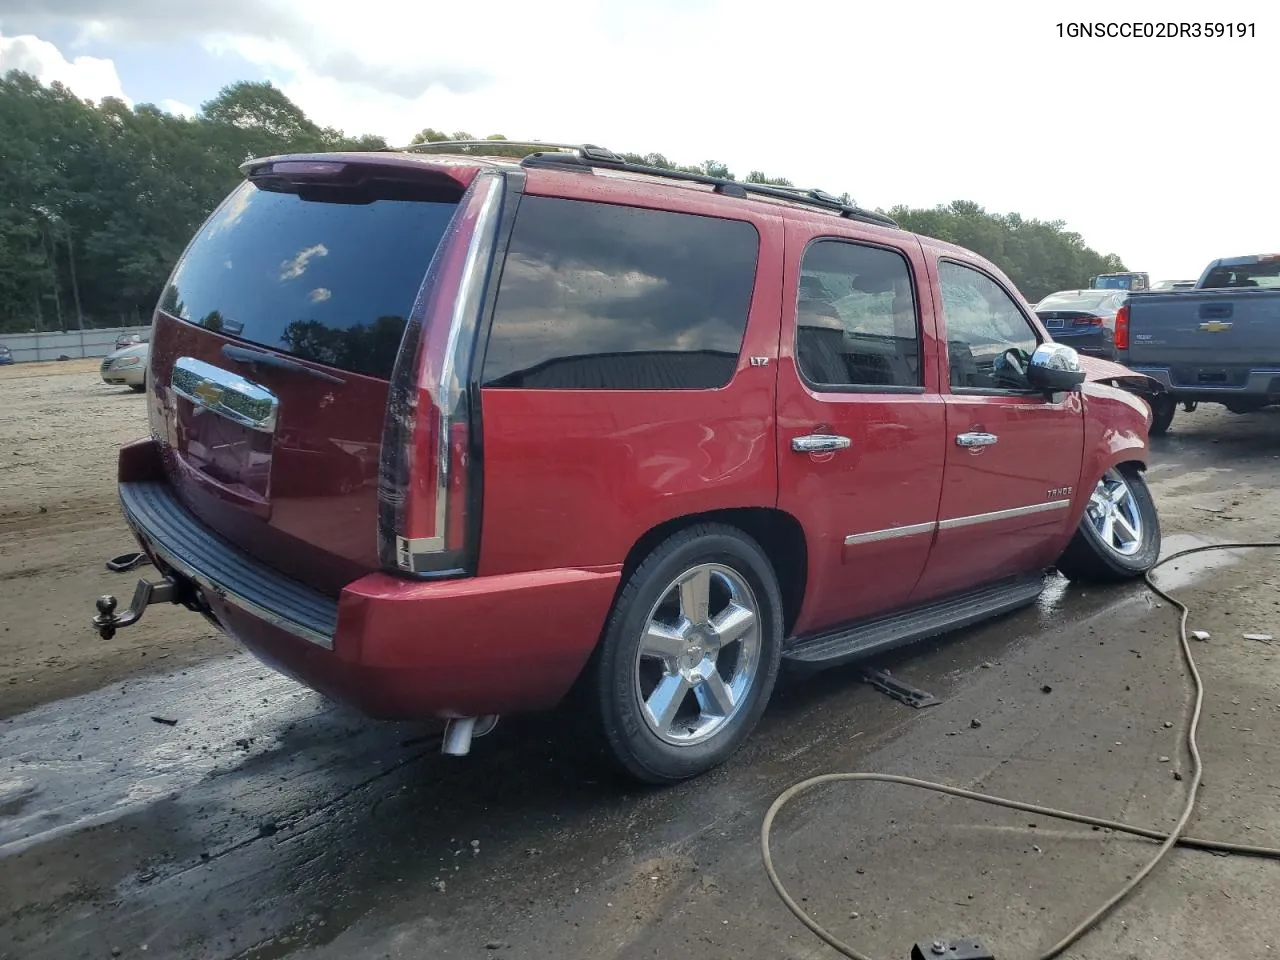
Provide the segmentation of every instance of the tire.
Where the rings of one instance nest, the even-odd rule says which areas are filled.
[[[1100,583],[1118,582],[1139,578],[1153,567],[1159,556],[1161,545],[1158,513],[1141,469],[1127,464],[1107,471],[1095,487],[1077,532],[1057,563],[1058,571],[1073,581]],[[1106,502],[1113,500],[1122,484],[1126,492],[1112,510],[1112,537],[1104,537]],[[1130,540],[1127,532],[1133,532],[1135,516],[1137,536]]]
[[[144,393],[146,390],[146,384],[144,379],[144,382],[140,384],[131,384],[130,387],[134,392],[140,393]]]
[[[761,547],[743,532],[726,524],[701,524],[674,534],[644,559],[624,583],[611,612],[600,643],[585,674],[583,690],[601,750],[619,773],[649,784],[669,784],[697,776],[724,762],[746,739],[761,717],[778,676],[783,629],[781,597],[775,574]],[[754,615],[751,623],[721,645],[714,631],[735,603],[737,625],[744,625],[742,609]],[[699,595],[707,597],[705,615],[698,610]]]
[[[1157,436],[1166,434],[1173,420],[1177,410],[1177,400],[1170,396],[1158,396],[1151,401],[1153,419],[1149,429],[1149,436]]]

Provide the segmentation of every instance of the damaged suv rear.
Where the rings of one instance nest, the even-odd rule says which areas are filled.
[[[139,620],[149,602],[177,602],[208,617],[277,669],[376,718],[447,720],[446,751],[459,754],[500,715],[550,709],[571,693],[581,696],[583,727],[628,774],[663,783],[698,774],[731,755],[762,715],[783,659],[810,666],[839,663],[1033,603],[1048,567],[1099,581],[1141,576],[1159,553],[1158,519],[1144,480],[1149,407],[1103,381],[1129,374],[1114,363],[1092,373],[1070,348],[1054,342],[1002,273],[977,255],[900,231],[890,220],[822,194],[640,167],[593,147],[508,159],[402,152],[271,157],[244,165],[245,179],[206,222],[176,266],[155,312],[146,380],[150,436],[121,450],[118,487],[125,517],[162,577],[141,583],[128,610],[100,597],[95,625],[104,637]]]

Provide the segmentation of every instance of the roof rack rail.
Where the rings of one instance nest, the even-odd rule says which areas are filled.
[[[469,153],[482,153],[475,148],[516,147],[531,147],[538,151],[551,151],[569,153],[585,158],[622,162],[622,158],[605,148],[590,144],[567,144],[550,142],[509,140],[460,140],[430,141],[408,145],[397,150],[405,152],[430,152],[436,150],[464,150]]]
[[[802,203],[836,212],[846,218],[879,225],[898,227],[897,223],[890,217],[845,203],[839,198],[822,190],[753,183],[630,162],[611,151],[590,145],[579,147],[564,147],[560,145],[545,145],[558,147],[557,151],[532,153],[521,161],[522,166],[551,166],[581,169],[599,167],[713,186],[716,193],[742,198],[751,194]]]
[[[521,160],[522,166],[548,166],[578,169],[605,168],[712,186],[719,194],[743,198],[751,194],[806,204],[839,213],[843,217],[873,224],[897,227],[897,223],[890,217],[845,203],[839,198],[822,190],[747,182],[630,162],[607,148],[591,144],[569,144],[550,142],[510,140],[449,140],[424,142],[397,149],[408,152],[463,151],[482,155],[482,148],[505,147],[532,147],[536,150]]]

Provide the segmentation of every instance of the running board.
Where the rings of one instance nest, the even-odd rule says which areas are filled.
[[[895,647],[947,633],[1032,604],[1043,590],[1044,578],[1038,573],[1034,578],[1009,580],[939,600],[914,608],[856,623],[819,634],[795,639],[783,652],[783,660],[798,664],[831,666],[885,651]]]

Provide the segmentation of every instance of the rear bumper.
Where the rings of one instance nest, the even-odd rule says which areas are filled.
[[[1181,396],[1211,399],[1241,395],[1262,397],[1280,396],[1280,368],[1257,368],[1231,371],[1231,382],[1220,384],[1198,382],[1198,371],[1203,368],[1175,368],[1164,366],[1131,365],[1132,370],[1156,380],[1170,392]]]
[[[120,494],[125,515],[139,542],[163,572],[194,582],[213,615],[226,631],[266,663],[329,696],[382,719],[422,719],[526,712],[553,707],[571,687],[596,645],[621,575],[620,568],[561,569],[433,582],[409,581],[375,572],[348,585],[336,600],[282,576],[205,527],[186,511],[170,487],[152,471],[159,466],[152,442],[147,441],[122,450]]]
[[[1116,352],[1109,334],[1101,330],[1094,329],[1087,332],[1075,334],[1061,328],[1049,328],[1049,332],[1054,342],[1071,347],[1081,354],[1111,360],[1115,358]]]

